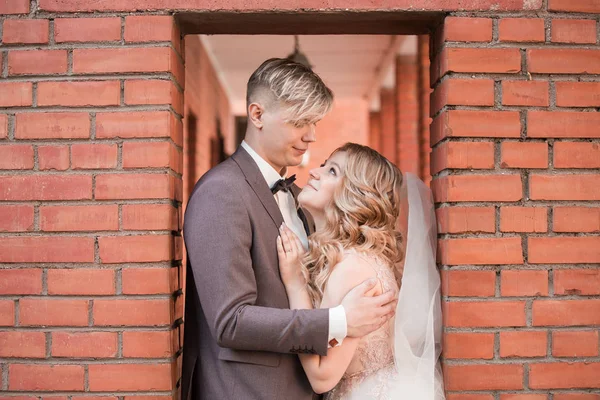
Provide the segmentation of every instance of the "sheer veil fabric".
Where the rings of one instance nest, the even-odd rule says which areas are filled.
[[[415,175],[408,173],[404,175],[403,212],[398,223],[399,229],[406,239],[402,281],[394,324],[394,350],[396,373],[387,393],[377,395],[376,399],[437,400],[445,400],[443,379],[439,358],[441,350],[442,319],[440,289],[441,284],[436,262],[437,236],[437,226],[431,190]],[[351,399],[372,399],[374,380],[370,386],[368,378],[352,395]]]

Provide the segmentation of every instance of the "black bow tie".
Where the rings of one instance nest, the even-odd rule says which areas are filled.
[[[292,175],[292,176],[286,179],[281,179],[276,182],[271,188],[271,192],[272,192],[274,196],[277,192],[281,190],[285,192],[288,192],[293,183],[296,179],[296,175]]]

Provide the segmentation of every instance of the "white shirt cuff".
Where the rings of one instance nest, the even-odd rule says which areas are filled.
[[[342,305],[329,309],[329,327],[328,348],[340,346],[347,335],[347,325],[346,314],[344,309]],[[332,347],[331,342],[334,338],[336,342]]]

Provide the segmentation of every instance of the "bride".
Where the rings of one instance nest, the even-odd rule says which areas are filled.
[[[313,215],[316,232],[309,237],[309,249],[306,253],[299,239],[285,226],[281,227],[277,245],[281,275],[292,309],[323,308],[337,306],[349,290],[369,278],[378,280],[373,296],[391,289],[400,290],[395,317],[374,332],[362,338],[346,338],[341,345],[328,350],[327,356],[304,354],[298,355],[315,393],[325,393],[325,400],[350,399],[378,399],[444,400],[443,382],[438,360],[441,349],[441,332],[440,281],[435,262],[436,229],[430,190],[417,178],[408,173],[404,179],[399,169],[374,149],[350,142],[334,151],[328,160],[319,168],[311,170],[309,181],[298,197],[299,204]],[[402,230],[408,230],[407,243],[402,242]]]

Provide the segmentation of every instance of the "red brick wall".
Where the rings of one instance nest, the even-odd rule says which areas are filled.
[[[179,348],[179,336],[171,324],[183,314],[180,302],[174,302],[171,294],[179,288],[178,267],[182,246],[179,221],[182,163],[183,66],[179,34],[171,16],[35,14],[28,0],[0,1],[0,13],[16,13],[2,18],[2,78],[0,82],[0,278],[0,359],[2,399],[18,399],[9,394],[28,393],[23,399],[39,399],[38,392],[63,394],[61,398],[82,399],[78,394],[108,393],[107,399],[140,399],[135,392],[171,395],[173,387],[173,355]]]
[[[597,22],[598,2],[550,0],[537,15],[484,14],[476,17],[450,15],[436,33],[432,73],[433,88],[431,141],[433,182],[440,228],[439,259],[442,265],[445,328],[444,349],[446,387],[450,400],[535,399],[583,400],[600,398],[599,332],[600,318],[600,227],[598,223],[600,192],[599,114],[600,100],[597,79],[600,69]]]
[[[422,133],[419,129],[420,122],[419,83],[419,65],[417,55],[398,55],[395,61],[396,63],[395,69],[396,75],[396,121],[397,127],[396,131],[397,137],[397,164],[403,172],[409,172],[420,176],[420,164],[422,156],[420,146],[420,134]]]
[[[171,296],[181,285],[177,274],[181,253],[180,227],[183,73],[178,36],[169,16],[129,15],[137,10],[195,9],[197,2],[153,0],[37,0],[0,1],[2,30],[0,88],[0,381],[3,399],[80,398],[100,393],[113,400],[170,398],[174,385],[174,353],[181,346],[176,326],[182,315],[181,298]],[[599,175],[598,84],[600,53],[598,46],[598,2],[594,0],[484,0],[467,2],[404,0],[394,3],[357,2],[350,10],[441,10],[449,13],[433,47],[432,183],[439,206],[440,252],[444,286],[446,382],[450,400],[503,399],[588,400],[599,396],[598,330],[600,311]],[[273,10],[271,4],[237,1],[202,5],[202,10],[227,8],[244,11]],[[347,9],[347,2],[334,0],[313,8]],[[298,5],[286,2],[277,9],[294,10]]]
[[[395,89],[383,88],[380,93],[380,110],[379,114],[381,119],[380,128],[381,137],[379,141],[381,148],[381,154],[382,154],[391,161],[397,163],[397,113]]]

